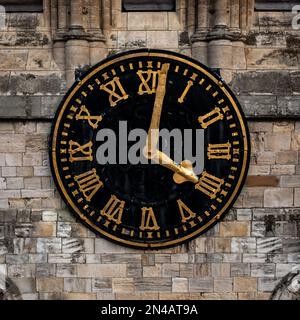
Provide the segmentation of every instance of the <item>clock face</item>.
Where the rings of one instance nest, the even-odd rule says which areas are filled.
[[[179,54],[160,50],[136,50],[110,57],[94,67],[77,82],[70,89],[58,109],[51,134],[50,156],[53,175],[57,187],[66,203],[79,219],[97,234],[122,245],[145,249],[157,249],[177,245],[192,239],[206,231],[221,219],[233,204],[241,189],[247,173],[250,151],[248,130],[241,108],[230,90],[218,76],[196,61]],[[154,133],[163,131],[177,133],[181,139],[167,139]],[[145,132],[143,139],[133,139],[134,133]],[[145,161],[135,161],[129,154],[133,155]],[[176,161],[178,154],[184,155],[180,161]]]

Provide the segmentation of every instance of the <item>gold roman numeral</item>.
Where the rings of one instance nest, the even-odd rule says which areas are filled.
[[[121,224],[121,221],[125,204],[125,201],[122,201],[118,199],[115,195],[111,195],[110,199],[109,200],[103,209],[100,211],[101,215],[105,216],[110,221],[112,221],[116,223],[117,224]]]
[[[145,230],[151,231],[152,230],[159,230],[160,228],[157,223],[157,221],[153,210],[152,207],[148,208],[147,207],[143,207],[142,210],[142,217],[141,221],[140,230],[144,231]]]
[[[208,148],[207,153],[208,159],[227,159],[227,160],[231,159],[231,143],[229,142],[222,144],[208,144]]]
[[[113,80],[112,80],[107,83],[100,86],[100,90],[102,90],[108,93],[109,95],[109,102],[111,107],[112,107],[116,106],[118,102],[122,100],[126,100],[128,97],[121,83],[120,82],[119,77],[114,77]]]
[[[178,102],[181,103],[183,103],[187,94],[192,86],[193,86],[193,81],[189,80],[186,87],[185,88],[180,98],[178,98]]]
[[[221,187],[224,183],[224,180],[207,173],[205,170],[201,175],[201,176],[198,182],[195,186],[195,188],[201,191],[212,199],[216,198],[216,194],[220,191]]]
[[[137,71],[137,75],[138,75],[142,83],[140,84],[138,92],[139,95],[148,94],[152,94],[156,92],[156,88],[158,76],[160,72],[161,71],[156,71],[150,70],[144,71],[141,70]]]
[[[88,110],[85,106],[81,106],[79,114],[76,115],[76,120],[87,120],[89,124],[93,129],[97,129],[98,127],[98,123],[102,120],[102,116],[91,116],[89,111]]]
[[[190,220],[191,219],[195,218],[196,214],[184,203],[183,202],[180,198],[177,202],[181,216],[181,222],[184,223]]]
[[[69,143],[69,147],[68,151],[70,156],[69,159],[70,162],[81,161],[92,161],[93,159],[92,152],[92,148],[93,144],[91,141],[83,145],[81,145],[78,143],[72,140],[70,140]]]
[[[215,122],[219,120],[222,120],[224,116],[223,115],[219,107],[215,107],[215,109],[203,116],[200,116],[198,119],[198,120],[201,125],[203,129],[205,129],[210,125]]]
[[[81,174],[74,177],[74,180],[78,183],[79,189],[83,194],[87,201],[90,201],[97,191],[103,187],[103,183],[98,176],[95,169],[91,170]]]

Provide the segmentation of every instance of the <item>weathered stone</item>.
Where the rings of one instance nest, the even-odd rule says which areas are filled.
[[[196,278],[190,278],[189,281],[189,292],[213,292],[213,278],[204,278],[200,279]]]
[[[107,264],[103,265],[95,264],[91,264],[89,265],[78,265],[77,269],[78,271],[78,276],[81,277],[88,277],[86,278],[94,277],[99,277],[97,278],[105,277],[103,278],[110,277],[126,277],[126,266],[121,264],[119,265]]]
[[[272,188],[270,189],[266,189],[264,192],[264,203],[265,207],[289,207],[293,206],[293,189],[289,188]]]
[[[112,279],[108,278],[96,278],[92,279],[92,291],[95,292],[111,292],[112,290]]]
[[[214,292],[220,293],[219,292],[223,293],[228,292],[232,292],[232,290],[233,280],[230,278],[224,278],[220,279],[214,279]]]
[[[172,283],[171,278],[147,278],[143,277],[145,278],[139,278],[135,279],[135,287],[137,292],[147,292],[151,291],[156,292],[163,292],[168,291],[166,292],[171,292],[172,287]]]
[[[257,291],[257,278],[241,277],[235,277],[234,280],[234,291],[237,292],[253,292]]]
[[[188,292],[188,279],[186,278],[173,278],[172,281],[172,292]]]
[[[77,278],[65,278],[64,281],[64,291],[69,292],[91,292],[92,286],[92,284],[91,279]]]
[[[255,263],[251,264],[251,276],[254,277],[269,277],[273,278],[275,274],[275,264],[273,263],[263,263],[265,264],[259,263]]]
[[[247,222],[221,222],[220,225],[220,236],[223,237],[230,237],[239,236],[237,237],[249,236],[250,234],[250,224]]]
[[[37,279],[37,291],[42,292],[62,292],[63,290],[63,279],[55,278],[39,278],[41,279]]]
[[[282,247],[282,242],[280,238],[275,237],[271,237],[269,238],[258,238],[257,241],[257,252],[260,253],[268,253],[281,251]]]
[[[286,71],[265,71],[263,72],[249,71],[247,72],[240,72],[235,74],[231,85],[234,91],[239,94],[243,95],[251,93],[258,93],[256,94],[265,93],[272,93],[276,95],[292,95],[290,74]]]
[[[278,112],[278,108],[277,101],[275,96],[267,96],[263,95],[261,96],[257,95],[249,96],[241,95],[243,96],[239,96],[239,101],[241,104],[246,115],[246,116],[251,117],[269,117],[273,115],[274,117]]]
[[[230,277],[230,265],[225,263],[212,263],[212,276],[215,278],[222,277]]]
[[[128,15],[128,30],[133,30],[137,31],[146,30],[167,30],[168,26],[168,19],[167,12],[152,12],[154,13],[146,12],[142,13],[138,12],[129,12]]]
[[[22,73],[12,72],[11,74],[9,86],[10,92],[13,95],[18,95],[22,94],[27,95],[34,95],[38,93],[41,94],[51,94],[56,95],[60,94],[63,90],[64,82],[59,73],[51,73],[47,72],[47,74],[43,74],[39,73],[38,74],[30,73]],[[36,114],[33,110],[31,115],[36,116]]]
[[[238,252],[247,253],[255,253],[256,251],[256,239],[254,238],[247,238],[237,237],[233,237],[232,240],[231,247],[231,251],[235,253],[240,253]]]
[[[135,287],[134,280],[133,278],[113,278],[112,281],[112,291],[115,293],[131,293],[135,291]]]

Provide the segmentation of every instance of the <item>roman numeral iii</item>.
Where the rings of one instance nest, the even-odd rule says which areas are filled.
[[[198,182],[195,186],[195,188],[199,190],[208,196],[212,199],[216,199],[216,194],[221,190],[221,186],[224,184],[224,180],[214,176],[204,171],[201,175],[201,176]]]
[[[224,159],[228,160],[231,159],[231,143],[229,142],[222,144],[208,144],[207,155],[209,160],[210,159]]]
[[[111,197],[110,199],[100,213],[101,215],[106,217],[109,221],[112,221],[116,223],[117,224],[121,224],[121,221],[124,209],[125,203],[125,201],[122,201],[118,199],[115,195],[111,195]]]

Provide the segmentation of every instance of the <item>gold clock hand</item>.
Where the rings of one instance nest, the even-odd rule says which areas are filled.
[[[193,171],[191,162],[187,160],[182,161],[180,165],[176,163],[164,153],[158,150],[156,150],[154,154],[152,156],[152,160],[161,165],[173,171],[174,172],[173,179],[177,184],[179,184],[188,181],[195,183],[197,183],[199,179],[198,179],[197,175]]]
[[[169,68],[170,64],[166,63],[162,65],[159,77],[158,86],[157,86],[155,99],[152,116],[150,126],[148,132],[147,138],[146,145],[144,149],[144,153],[147,158],[151,158],[152,154],[156,149],[156,146],[158,142],[159,136],[159,130],[161,114],[163,105],[163,101],[165,96],[166,90],[167,75]]]

